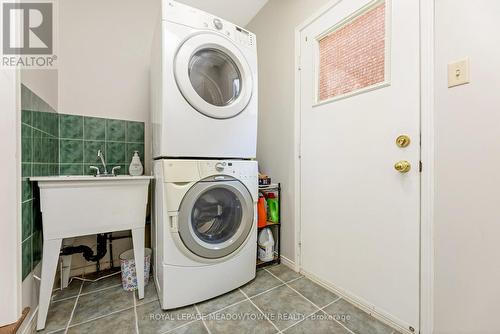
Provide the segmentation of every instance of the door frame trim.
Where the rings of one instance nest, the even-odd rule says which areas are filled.
[[[434,326],[433,311],[434,289],[434,245],[433,240],[434,218],[434,196],[435,192],[434,181],[434,151],[434,36],[434,14],[435,0],[419,0],[420,12],[420,102],[421,160],[423,167],[421,174],[420,205],[420,298],[419,323],[420,333],[427,334],[432,334]],[[330,0],[312,15],[295,28],[295,48],[294,99],[294,206],[294,226],[295,230],[294,241],[295,248],[294,269],[302,272],[301,255],[301,136],[301,114],[300,83],[301,71],[300,46],[301,42],[300,37],[301,31],[343,0]]]

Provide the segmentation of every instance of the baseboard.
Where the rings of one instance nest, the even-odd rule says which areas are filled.
[[[31,311],[25,319],[25,320],[18,331],[18,333],[25,334],[35,334],[36,332],[36,322],[38,311],[38,307],[35,307],[37,308]]]
[[[357,296],[349,293],[331,283],[327,282],[313,274],[301,269],[300,272],[302,274],[307,278],[339,296],[375,318],[380,321],[397,330],[403,333],[414,334],[418,332],[418,328],[413,332],[409,330],[409,325],[406,327],[402,326],[400,320],[395,318],[388,313],[379,311],[374,309],[372,305]]]
[[[18,320],[17,322],[7,325],[0,327],[0,334],[13,334],[17,333],[19,329],[22,325],[27,316],[29,315],[30,311],[30,307],[27,307],[23,309],[21,316]]]
[[[281,254],[280,260],[281,258],[281,263],[285,265],[295,271],[298,271],[296,267],[295,262],[282,255]]]

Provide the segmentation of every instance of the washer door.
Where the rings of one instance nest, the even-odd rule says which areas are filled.
[[[204,258],[213,259],[221,258],[231,254],[244,243],[252,228],[254,221],[254,210],[251,195],[245,186],[241,182],[236,181],[212,182],[201,182],[196,184],[188,191],[181,204],[179,213],[178,228],[180,237],[187,249],[196,255]]]
[[[251,70],[244,56],[235,44],[221,35],[212,33],[199,33],[187,39],[178,50],[174,62],[174,71],[177,84],[184,98],[199,112],[209,117],[223,119],[235,117],[245,109],[249,102],[252,95],[253,83]]]

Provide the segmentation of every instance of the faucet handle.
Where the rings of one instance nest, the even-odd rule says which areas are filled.
[[[115,171],[118,170],[122,169],[121,168],[121,166],[116,166],[112,168],[112,175],[115,176],[116,176],[116,175]]]
[[[96,176],[99,176],[100,175],[100,171],[98,167],[94,166],[90,166],[89,169],[91,170],[95,170],[96,172]]]

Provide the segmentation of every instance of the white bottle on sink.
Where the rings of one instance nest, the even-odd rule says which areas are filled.
[[[135,151],[130,165],[129,168],[129,174],[132,176],[141,176],[143,173],[144,169],[139,156],[138,151]]]

